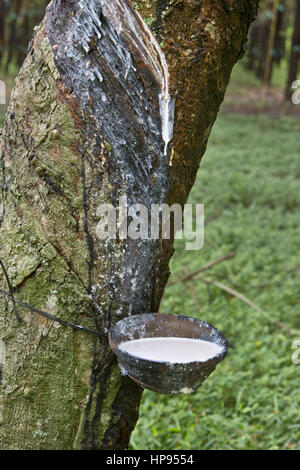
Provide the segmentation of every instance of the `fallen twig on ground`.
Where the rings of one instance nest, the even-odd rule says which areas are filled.
[[[218,264],[224,261],[232,258],[235,257],[235,253],[230,253],[228,254],[223,256],[203,266],[197,270],[193,272],[186,274],[183,276],[174,281],[170,282],[168,285],[168,287],[177,283],[181,282],[185,282],[191,279],[196,276],[200,273],[205,271]]]
[[[197,279],[202,282],[213,285],[239,299],[248,305],[261,313],[266,317],[267,317],[269,321],[278,327],[287,331],[290,333],[299,335],[300,333],[299,331],[289,327],[283,323],[276,320],[269,315],[256,304],[250,300],[242,294],[235,290],[217,281],[205,278],[199,277]]]

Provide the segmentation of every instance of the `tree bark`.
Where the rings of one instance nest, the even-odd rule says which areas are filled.
[[[116,361],[108,346],[107,333],[110,325],[131,314],[157,311],[169,274],[169,261],[173,251],[173,240],[99,240],[96,234],[98,205],[109,202],[117,207],[120,196],[126,195],[130,204],[185,203],[193,183],[234,64],[242,54],[249,25],[255,14],[258,2],[253,0],[182,0],[149,2],[151,9],[141,0],[135,2],[161,45],[169,68],[171,97],[175,102],[174,139],[166,146],[165,123],[161,116],[167,77],[162,54],[145,24],[125,0],[80,0],[53,0],[32,42],[28,55],[17,79],[3,129],[2,150],[2,213],[0,257],[3,263],[0,288],[12,295],[1,297],[0,338],[1,393],[0,410],[0,445],[2,449],[126,449],[138,416],[138,409],[142,391],[135,383],[120,374]],[[77,331],[25,308],[24,303],[45,311],[64,321],[83,326],[87,331]]]
[[[287,80],[285,92],[285,99],[290,101],[291,93],[291,88],[293,83],[297,78],[298,66],[300,55],[300,0],[295,0],[295,13],[294,28],[293,32],[291,50],[290,54],[288,75]]]
[[[277,28],[279,16],[278,14],[279,12],[279,0],[274,0],[273,3],[272,13],[272,17],[270,21],[270,27],[269,36],[267,44],[267,51],[265,61],[263,81],[263,86],[268,87],[272,86],[271,85],[272,73],[273,67],[275,48],[274,49],[276,38]]]
[[[1,68],[4,50],[5,32],[5,19],[6,5],[4,0],[0,0],[0,66]]]
[[[19,49],[20,45],[20,41],[18,37],[17,25],[19,16],[22,8],[22,4],[23,0],[12,0],[12,4],[11,7],[13,14],[11,21],[9,25],[9,31],[7,45],[7,55],[5,69],[5,73],[8,74],[9,67],[13,59],[14,53]]]
[[[5,59],[5,72],[8,72],[10,64],[13,63],[19,67],[22,65],[27,53],[28,44],[32,36],[33,28],[40,23],[44,16],[45,8],[49,1],[45,0],[0,0],[0,64]]]

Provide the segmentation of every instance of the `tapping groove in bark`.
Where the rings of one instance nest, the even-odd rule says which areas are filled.
[[[138,0],[139,12],[147,21],[152,14],[155,37],[126,0],[53,0],[47,10],[45,19],[35,34],[28,55],[17,79],[2,134],[3,168],[7,189],[1,193],[5,210],[1,230],[0,258],[4,260],[17,299],[65,320],[99,332],[97,337],[65,327],[29,311],[24,312],[22,325],[18,325],[6,298],[1,298],[0,339],[5,346],[5,364],[1,364],[0,407],[0,447],[8,449],[120,449],[126,447],[137,419],[142,390],[129,379],[121,376],[115,359],[108,346],[107,333],[111,324],[131,314],[157,311],[169,273],[168,263],[173,251],[173,240],[99,240],[96,234],[98,206],[102,203],[118,204],[120,196],[127,195],[129,205],[142,202],[149,209],[151,204],[186,202],[234,64],[242,52],[249,24],[255,13],[258,2],[247,0],[180,0],[151,2],[151,9]],[[5,277],[0,273],[0,287],[5,289]]]

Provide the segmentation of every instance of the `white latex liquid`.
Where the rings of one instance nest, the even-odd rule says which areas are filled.
[[[196,339],[169,337],[156,337],[154,338],[145,338],[124,342],[119,345],[120,349],[143,359],[155,361],[174,363],[187,363],[195,361],[203,362],[218,355],[223,349],[223,347],[211,342]]]
[[[131,6],[122,0],[116,0],[108,2],[106,0],[102,0],[102,4],[103,10],[108,18],[112,21],[117,31],[127,37],[132,42],[142,58],[144,63],[149,65],[157,80],[160,84],[161,90],[159,97],[160,111],[162,131],[162,136],[164,143],[164,155],[167,155],[168,144],[173,138],[174,115],[175,101],[171,98],[169,90],[169,80],[170,80],[167,62],[164,54],[158,42],[145,22],[138,12],[133,10]],[[126,75],[128,74],[128,68]]]

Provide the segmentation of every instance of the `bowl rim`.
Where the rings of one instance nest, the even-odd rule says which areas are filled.
[[[126,361],[138,367],[147,367],[151,364],[154,364],[163,368],[167,368],[171,369],[176,367],[177,370],[181,368],[186,372],[186,367],[192,368],[196,368],[200,366],[210,365],[211,363],[220,362],[224,359],[228,351],[231,346],[224,334],[216,327],[204,320],[200,320],[194,317],[190,317],[182,315],[159,313],[144,313],[142,314],[132,315],[121,320],[120,320],[111,327],[109,331],[109,343],[112,350],[122,362]],[[187,362],[175,362],[161,361],[143,358],[134,354],[127,352],[119,347],[120,343],[116,344],[111,336],[116,332],[114,330],[119,324],[135,317],[141,318],[141,316],[158,316],[166,318],[167,317],[176,317],[183,321],[186,320],[191,322],[205,324],[209,329],[213,329],[217,335],[221,338],[222,342],[221,345],[213,341],[208,341],[223,347],[219,353],[204,361],[199,360]],[[183,336],[180,338],[187,338]],[[166,337],[165,335],[160,337]]]

